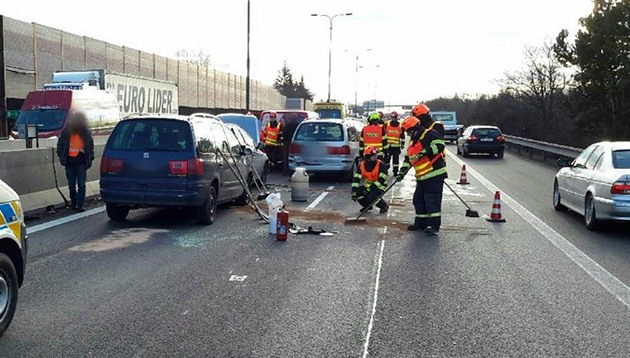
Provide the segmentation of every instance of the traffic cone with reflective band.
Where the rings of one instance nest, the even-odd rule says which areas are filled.
[[[500,192],[496,191],[494,200],[490,217],[486,219],[487,221],[492,222],[505,222],[506,220],[502,217],[501,210],[501,205]]]
[[[466,166],[467,165],[463,164],[462,167],[459,183],[458,181],[457,184],[462,185],[466,185],[470,184],[467,179]]]

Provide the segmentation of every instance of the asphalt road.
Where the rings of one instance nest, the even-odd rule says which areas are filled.
[[[521,208],[503,204],[506,223],[497,224],[463,216],[465,209],[449,191],[444,196],[444,224],[438,238],[404,230],[414,215],[410,200],[415,185],[411,174],[387,196],[392,209],[388,215],[369,214],[366,225],[344,225],[345,217],[358,214],[357,205],[349,200],[349,184],[336,182],[336,177],[312,178],[309,203],[293,203],[285,186],[278,187],[288,204],[293,223],[340,232],[331,237],[292,234],[287,242],[278,242],[247,207],[223,207],[216,223],[208,227],[196,225],[189,211],[145,210],[134,212],[126,224],[114,224],[102,213],[31,234],[28,270],[14,323],[0,340],[0,357],[292,357],[488,357],[602,356],[627,357],[630,352],[630,313],[626,301],[610,293],[610,280],[596,281],[588,267],[581,268],[542,231],[526,219]],[[554,168],[509,154],[504,159],[466,158],[468,165],[622,281],[628,283],[628,241],[623,227],[595,235],[584,229],[577,215],[554,212],[549,201]],[[454,188],[482,214],[489,214],[493,195],[478,178],[469,176],[472,185]],[[457,181],[460,166],[449,157],[450,183]],[[287,185],[286,177],[271,175],[270,182]],[[327,194],[314,208],[312,202],[323,193]]]

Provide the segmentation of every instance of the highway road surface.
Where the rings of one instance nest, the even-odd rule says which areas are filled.
[[[111,223],[101,208],[92,209],[86,217],[61,223],[57,218],[31,223],[28,271],[13,324],[0,340],[0,357],[458,357],[630,357],[630,237],[627,225],[613,225],[598,234],[586,231],[578,214],[555,212],[551,206],[552,185],[556,167],[507,153],[503,160],[481,156],[466,158],[470,186],[456,186],[463,157],[448,156],[449,182],[479,213],[489,215],[495,190],[501,190],[504,223],[491,223],[481,218],[464,217],[465,208],[452,193],[445,191],[443,227],[437,238],[406,230],[414,215],[411,199],[415,185],[412,173],[387,196],[392,208],[388,214],[369,213],[366,224],[344,225],[344,218],[358,214],[358,205],[350,201],[350,185],[330,176],[312,178],[309,203],[290,203],[287,177],[271,174],[268,182],[278,184],[295,224],[339,232],[333,236],[290,235],[287,242],[277,242],[248,207],[227,206],[221,209],[216,223],[209,227],[196,225],[191,213],[184,210],[142,210],[133,212],[127,223]]]

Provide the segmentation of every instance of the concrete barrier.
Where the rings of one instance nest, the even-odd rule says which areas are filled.
[[[30,212],[52,206],[64,204],[63,196],[57,191],[57,186],[69,201],[69,194],[65,170],[59,163],[54,146],[42,147],[40,141],[40,148],[4,150],[0,152],[0,178],[15,190],[20,196],[25,211]],[[106,138],[95,137],[95,158],[92,167],[88,170],[86,196],[92,196],[99,194],[100,162],[105,145]]]

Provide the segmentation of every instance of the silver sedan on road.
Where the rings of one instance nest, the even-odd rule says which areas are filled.
[[[611,220],[630,221],[630,142],[599,142],[588,147],[572,162],[566,159],[558,159],[558,164],[563,167],[556,175],[553,192],[553,205],[556,210],[563,210],[570,209],[584,216],[584,223],[589,230],[595,230],[603,220]]]

